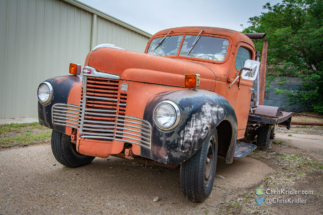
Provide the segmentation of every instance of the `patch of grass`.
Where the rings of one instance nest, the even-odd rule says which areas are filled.
[[[287,130],[287,129],[283,127],[277,128],[276,129],[277,132],[281,132],[290,134],[291,133],[299,133],[310,134],[319,135],[323,135],[323,126],[319,126],[301,125],[293,125],[292,124],[291,129]],[[323,122],[323,120],[322,118],[318,118],[302,116],[293,116],[292,119],[292,121],[296,121],[313,122]],[[313,113],[312,115],[314,115]]]
[[[323,122],[323,119],[322,118],[318,118],[303,116],[293,116],[292,119],[292,121],[298,121],[313,122]]]
[[[279,142],[275,140],[273,140],[273,143],[278,145],[282,145],[283,143],[283,141],[279,141]]]
[[[10,124],[0,125],[0,147],[6,147],[18,145],[23,145],[38,141],[41,141],[51,136],[51,130],[45,127],[40,125],[37,121],[33,123],[14,124]]]
[[[27,134],[20,136],[15,137],[1,138],[0,141],[0,146],[5,146],[21,144],[34,142],[35,141],[39,141],[43,140],[48,137],[51,137],[51,131],[49,130],[46,131],[40,134],[30,135],[32,134]]]
[[[276,189],[291,189],[296,182],[298,180],[313,172],[323,171],[323,162],[321,161],[315,160],[308,157],[302,153],[289,155],[285,154],[261,153],[254,153],[251,155],[255,158],[259,158],[262,157],[273,161],[277,166],[277,170],[282,168],[282,171],[278,171],[277,173],[266,176],[263,182],[256,187],[261,187],[265,189],[265,190],[269,188]],[[241,204],[242,210],[247,214],[274,214],[273,207],[265,204],[260,205],[256,205],[255,200],[255,196],[254,192],[255,188],[253,188],[244,193],[244,199]],[[227,209],[226,212],[228,214],[232,214],[232,210]],[[233,209],[235,205],[233,203],[229,203]],[[237,198],[237,195],[231,198],[232,199]],[[271,196],[274,197],[280,197],[278,196]]]
[[[308,112],[304,111],[306,112],[302,112],[300,113],[305,114],[317,116],[323,116],[323,114],[321,114],[317,112]]]
[[[36,140],[42,140],[48,137],[51,137],[52,131],[50,130],[46,131],[45,132],[38,135],[33,135],[33,139]]]
[[[241,207],[241,206],[240,202],[232,200],[230,200],[226,202],[226,208],[229,209],[236,209]]]
[[[255,151],[250,155],[255,158],[265,158],[268,160],[272,160],[277,166],[277,171],[275,174],[267,175],[262,183],[256,186],[261,187],[265,190],[269,188],[274,189],[290,189],[296,182],[302,178],[306,177],[307,174],[318,171],[323,171],[323,162],[311,158],[306,156],[303,152],[296,154],[285,154],[268,152],[258,150],[260,151]],[[273,208],[264,204],[260,205],[256,205],[255,198],[255,187],[254,187],[241,194],[230,194],[223,205],[220,204],[219,207],[223,210],[223,214],[233,214],[242,211],[246,214],[274,214]],[[237,201],[238,197],[243,197],[243,200],[241,202]],[[272,197],[278,197],[277,195]]]
[[[45,128],[38,123],[39,122],[35,122],[33,123],[27,123],[17,124],[11,123],[13,124],[8,124],[0,125],[0,134],[5,134],[3,133],[11,132],[20,133],[23,128],[28,128],[25,130],[30,130],[31,132],[33,128],[38,128],[40,129]]]
[[[315,160],[305,156],[305,155],[301,153],[299,154],[295,154],[289,155],[281,154],[278,156],[267,154],[264,156],[268,159],[272,159],[276,161],[278,165],[282,167],[283,171],[274,176],[267,176],[265,179],[265,183],[268,187],[268,184],[276,186],[274,187],[281,186],[288,186],[292,184],[291,182],[304,176],[309,173],[316,171],[321,171],[323,168],[323,162],[321,161]],[[258,154],[254,154],[255,157],[260,157]]]
[[[14,123],[8,124],[0,125],[0,130],[2,127],[17,128],[26,127],[26,126],[30,127],[34,127],[41,126],[38,122],[34,122],[32,123],[24,123],[18,124]]]

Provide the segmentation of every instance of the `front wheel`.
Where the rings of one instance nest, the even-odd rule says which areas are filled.
[[[210,195],[212,190],[216,171],[217,160],[218,144],[218,139],[216,129],[204,142],[202,146],[196,154],[191,158],[187,161],[181,165],[180,173],[181,187],[183,193],[185,197],[191,201],[196,202],[201,202]]]
[[[73,168],[85,165],[91,163],[94,158],[94,157],[82,155],[77,152],[75,144],[72,143],[69,136],[53,130],[52,134],[51,143],[52,150],[53,154],[57,161],[63,165],[68,167]]]

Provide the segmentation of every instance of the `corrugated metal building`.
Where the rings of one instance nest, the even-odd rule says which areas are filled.
[[[0,86],[0,119],[32,117],[37,117],[37,97],[36,93],[38,85],[47,78],[68,74],[69,62],[78,63],[83,65],[86,55],[94,46],[104,43],[110,43],[128,50],[140,52],[144,51],[146,44],[151,36],[150,34],[75,0],[28,0],[24,1],[18,0],[0,0],[0,63],[1,67]]]

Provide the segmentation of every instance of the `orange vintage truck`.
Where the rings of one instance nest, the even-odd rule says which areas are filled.
[[[258,80],[258,88],[263,89],[264,79],[258,78],[260,64],[251,38],[262,39],[265,34],[244,34],[232,30],[210,27],[178,27],[157,32],[148,42],[145,53],[127,51],[110,44],[103,44],[96,47],[86,56],[83,70],[79,64],[70,64],[70,75],[51,78],[40,84],[38,90],[38,103],[39,123],[53,129],[51,145],[53,153],[58,162],[68,167],[76,167],[91,163],[94,157],[106,158],[113,155],[130,159],[141,159],[171,167],[180,165],[181,188],[185,197],[192,201],[201,202],[211,193],[215,175],[218,156],[224,157],[226,163],[230,164],[235,159],[243,157],[258,146],[262,149],[270,148],[270,138],[273,138],[275,124],[290,127],[291,113],[281,112],[279,108],[259,105],[261,90],[254,90],[253,83]],[[240,141],[248,138],[250,143]]]

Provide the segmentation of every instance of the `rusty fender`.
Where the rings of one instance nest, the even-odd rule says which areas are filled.
[[[70,91],[74,84],[75,84],[82,81],[82,80],[83,79],[78,76],[70,75],[66,75],[68,76],[60,76],[45,80],[50,83],[52,83],[51,84],[53,88],[53,97],[52,101],[48,105],[44,105],[39,102],[39,99],[38,102],[38,114],[39,122],[40,124],[57,131],[63,133],[65,133],[65,126],[57,125],[53,125],[52,120],[52,105],[58,103],[67,103],[68,98]]]
[[[237,120],[235,112],[230,103],[223,97],[213,92],[202,90],[188,90],[175,91],[160,93],[153,96],[147,103],[144,114],[144,119],[152,123],[152,145],[151,150],[141,147],[141,156],[154,160],[161,163],[170,164],[179,164],[184,162],[189,159],[201,148],[202,144],[208,136],[224,119],[230,123],[232,130],[231,141],[226,154],[226,163],[232,163],[234,152],[237,133]],[[166,132],[159,129],[153,120],[153,113],[154,109],[160,102],[166,100],[171,100],[177,104],[181,111],[181,119],[178,126],[174,130]]]

